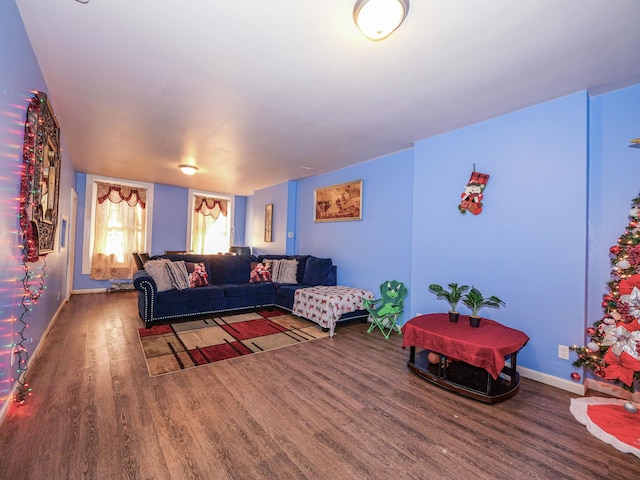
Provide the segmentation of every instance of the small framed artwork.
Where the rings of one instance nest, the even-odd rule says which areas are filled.
[[[267,204],[265,207],[265,218],[264,241],[266,242],[272,242],[273,214],[273,204]]]
[[[324,222],[347,221],[362,220],[362,192],[363,180],[354,181],[314,189],[314,222]]]

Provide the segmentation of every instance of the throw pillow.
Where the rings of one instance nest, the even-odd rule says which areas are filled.
[[[156,260],[151,260],[145,263],[144,264],[144,268],[150,275],[153,279],[156,285],[157,291],[160,292],[171,290],[172,288],[171,280],[165,266],[170,261],[166,259],[160,259]]]
[[[185,265],[184,261],[176,261],[174,262],[168,262],[165,266],[169,275],[171,282],[173,288],[179,290],[186,289],[190,287],[189,282],[189,277]]]
[[[332,259],[328,258],[319,258],[311,256],[307,261],[303,279],[303,284],[308,285],[327,285],[329,276],[331,274],[332,266]]]
[[[208,275],[207,274],[205,264],[201,262],[196,263],[192,262],[184,262],[188,274],[189,282],[189,286],[192,288],[208,285],[209,283]]]
[[[297,284],[296,274],[298,265],[298,260],[293,259],[272,260],[272,277],[274,282],[278,283]]]
[[[251,264],[250,283],[268,282],[272,281],[271,270],[271,262],[266,263],[252,262]]]

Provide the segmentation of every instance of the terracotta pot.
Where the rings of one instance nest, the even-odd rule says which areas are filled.
[[[470,326],[476,328],[477,328],[481,325],[480,324],[481,317],[477,316],[469,316]]]
[[[453,311],[449,311],[448,313],[450,322],[458,322],[459,316],[460,315],[459,312]]]

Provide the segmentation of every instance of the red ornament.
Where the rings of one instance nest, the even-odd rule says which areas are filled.
[[[618,255],[621,251],[621,250],[620,246],[616,245],[610,248],[610,252],[615,255]]]
[[[571,374],[571,378],[575,381],[579,381],[581,379],[581,375],[579,373],[575,372],[574,372],[572,373]]]
[[[608,294],[603,296],[603,299],[608,302],[614,300],[614,297],[610,294]]]
[[[595,334],[596,333],[596,329],[592,327],[588,327],[586,330],[586,333],[591,336]]]

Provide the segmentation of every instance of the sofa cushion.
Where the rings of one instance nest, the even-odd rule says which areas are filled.
[[[294,259],[298,261],[298,265],[296,273],[296,280],[298,284],[302,284],[307,260],[311,256],[307,255],[293,255],[289,256],[285,255],[261,255],[257,257],[258,262],[263,262],[264,260],[285,259]]]
[[[209,262],[210,258],[214,255],[206,254],[168,254],[163,256],[163,258],[167,258],[173,261],[177,261],[181,260],[186,262],[199,263],[203,263],[205,266],[208,279],[211,284],[211,272]]]
[[[306,263],[305,273],[303,279],[303,283],[307,285],[326,285],[328,282],[332,267],[332,260],[329,258],[321,258],[310,256]]]
[[[157,260],[150,260],[143,265],[145,269],[154,280],[158,292],[162,292],[170,290],[173,288],[169,274],[166,268],[166,264],[170,262],[168,259],[159,259]]]
[[[209,281],[208,276],[204,262],[184,262],[188,275],[190,288],[193,288],[208,285]]]
[[[215,299],[223,299],[224,295],[223,289],[218,286],[210,285],[209,285],[198,288],[179,290],[172,290],[164,292],[157,297],[159,304],[175,303],[182,304],[189,304],[197,302],[204,302]]]
[[[184,260],[175,262],[167,262],[165,265],[171,281],[172,288],[179,290],[190,288],[188,275]]]
[[[267,294],[275,295],[274,286],[270,283],[246,283],[244,284],[223,284],[218,286],[223,290],[225,297],[251,297],[251,296]]]
[[[271,261],[272,265],[271,269],[272,275],[272,280],[277,283],[298,284],[296,276],[298,265],[298,260],[294,259],[276,259]]]
[[[251,283],[272,282],[271,269],[271,262],[264,263],[258,262],[252,262],[251,265],[250,279],[249,282]]]
[[[210,282],[217,285],[224,284],[248,284],[250,279],[251,263],[256,261],[255,256],[245,255],[211,255],[209,258],[210,269],[211,271]]]

